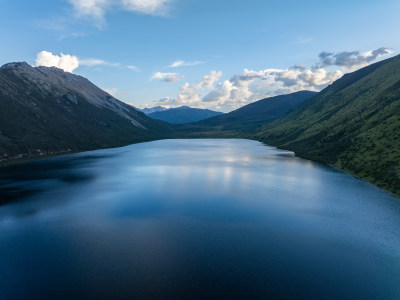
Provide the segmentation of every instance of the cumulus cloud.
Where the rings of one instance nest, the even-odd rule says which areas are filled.
[[[319,90],[323,88],[327,85],[338,79],[343,76],[343,72],[339,70],[332,71],[328,71],[322,68],[305,69],[291,68],[281,70],[265,70],[264,72],[266,77],[272,80],[273,83],[268,85],[273,85],[276,83],[280,83],[283,87],[287,87],[294,88],[294,90],[306,89],[311,90]]]
[[[194,88],[197,89],[213,89],[214,83],[218,81],[222,75],[222,73],[221,71],[217,71],[213,70],[207,75],[205,75],[199,83],[194,85]]]
[[[67,72],[72,72],[80,66],[92,67],[101,66],[125,68],[138,72],[140,71],[139,68],[133,65],[123,66],[119,63],[114,63],[110,62],[100,59],[91,58],[87,59],[80,59],[76,56],[72,55],[66,55],[61,53],[61,55],[57,55],[47,51],[42,51],[37,54],[36,62],[36,66],[56,67],[61,69]]]
[[[167,5],[173,0],[69,0],[70,4],[73,6],[74,10],[78,16],[83,17],[87,16],[98,20],[102,20],[106,14],[108,10],[112,9],[116,9],[134,12],[143,14],[154,15],[165,15],[168,11],[169,6]]]
[[[185,77],[182,75],[180,75],[176,73],[168,73],[156,72],[151,76],[150,80],[158,79],[167,82],[176,82],[181,80]]]
[[[374,61],[381,56],[393,53],[392,49],[382,47],[378,49],[361,53],[358,51],[352,51],[348,52],[346,51],[337,53],[323,52],[319,54],[320,61],[316,66],[320,68],[334,66],[344,67],[348,69],[353,69],[362,67],[366,66]]]
[[[190,62],[186,62],[182,60],[179,60],[174,62],[168,67],[173,68],[182,67],[193,66],[198,65],[204,63],[203,61],[196,61]]]
[[[214,85],[219,79],[222,75],[222,72],[213,70],[208,74],[201,79],[201,81],[195,84],[184,83],[180,88],[179,93],[176,98],[167,97],[157,100],[153,101],[153,105],[161,105],[170,107],[186,105],[194,107],[204,107],[205,103],[200,94],[202,90],[214,90]]]
[[[189,83],[186,82],[186,83],[181,86],[180,88],[180,92],[176,98],[176,102],[181,104],[182,105],[191,105],[198,106],[201,102],[200,96],[196,89],[192,87]]]
[[[46,51],[42,51],[37,54],[36,63],[37,66],[56,67],[61,69],[67,72],[73,72],[79,65],[79,60],[76,56],[70,55],[61,54],[60,56],[52,54],[51,52]]]

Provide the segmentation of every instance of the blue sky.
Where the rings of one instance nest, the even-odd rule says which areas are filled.
[[[0,5],[2,16],[0,23],[0,64],[15,61],[26,61],[31,64],[54,65],[87,78],[119,99],[139,107],[159,105],[172,106],[187,105],[229,111],[256,100],[270,96],[305,89],[319,90],[345,73],[382,59],[395,55],[400,48],[399,30],[400,26],[400,0],[371,1],[367,0],[328,1],[290,0],[273,1],[265,0],[230,1],[192,0],[44,0],[30,1],[1,0]]]

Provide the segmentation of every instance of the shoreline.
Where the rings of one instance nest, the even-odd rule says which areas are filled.
[[[120,145],[113,147],[96,148],[92,149],[73,150],[41,155],[27,155],[23,157],[15,158],[8,160],[0,160],[0,171],[4,168],[16,165],[33,162],[55,157],[60,157],[73,154],[105,149],[119,148],[131,145],[142,143],[155,141],[159,140],[180,139],[190,140],[191,139],[244,139],[257,141],[267,146],[274,147],[278,149],[283,150],[292,151],[296,157],[325,165],[355,177],[369,183],[378,188],[396,197],[396,198],[400,198],[400,194],[397,194],[388,189],[384,188],[377,183],[371,180],[369,180],[358,175],[357,173],[348,171],[340,168],[337,166],[320,160],[314,159],[300,155],[294,151],[290,149],[281,148],[277,146],[272,144],[268,144],[261,140],[255,138],[249,137],[218,137],[214,136],[202,137],[190,137],[192,138],[175,136],[170,138],[163,138],[145,141],[136,142],[124,145]]]

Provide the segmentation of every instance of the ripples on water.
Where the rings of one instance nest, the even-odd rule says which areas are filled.
[[[258,142],[246,140],[165,140],[119,148],[95,151],[61,157],[0,169],[0,266],[0,298],[10,299],[133,298],[180,298],[184,299],[235,298],[365,298],[400,299],[400,210],[399,199],[363,181],[329,167],[294,157],[293,153],[265,146]]]

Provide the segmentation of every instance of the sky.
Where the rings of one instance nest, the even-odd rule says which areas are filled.
[[[120,100],[140,108],[160,105],[171,107],[185,105],[227,112],[263,98],[304,90],[319,91],[345,74],[372,63],[398,54],[400,43],[398,31],[400,27],[400,0],[338,0],[334,1],[308,0],[229,0],[34,0],[0,0],[0,65],[16,61],[25,61],[32,65],[54,66],[85,77]]]

